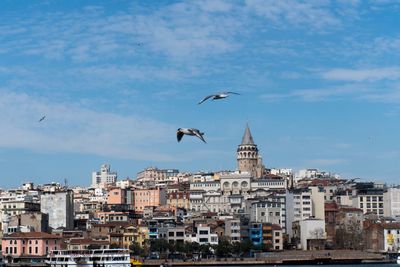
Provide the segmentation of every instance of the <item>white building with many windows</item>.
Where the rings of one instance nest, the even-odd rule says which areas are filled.
[[[106,164],[102,164],[104,165],[101,165],[101,169],[100,172],[92,172],[92,187],[95,187],[104,186],[108,184],[112,184],[116,182],[117,180],[117,173],[115,172],[111,172],[110,169],[110,165]]]

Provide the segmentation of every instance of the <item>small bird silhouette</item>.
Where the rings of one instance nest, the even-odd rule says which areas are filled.
[[[46,115],[41,118],[40,119],[38,122],[42,122],[46,117]]]
[[[219,93],[206,96],[205,98],[201,100],[198,104],[200,104],[211,98],[213,100],[217,100],[222,99],[227,97],[231,94],[240,95],[239,93],[231,92],[223,92]]]
[[[197,137],[203,141],[205,143],[206,143],[205,139],[203,137],[204,133],[200,132],[198,129],[190,128],[179,128],[177,131],[177,139],[179,143],[182,139],[184,135],[196,136]]]

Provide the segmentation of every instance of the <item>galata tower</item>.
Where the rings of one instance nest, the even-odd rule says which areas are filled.
[[[247,124],[245,131],[242,141],[237,150],[237,156],[238,170],[241,172],[249,172],[254,178],[258,178],[262,177],[265,172],[265,168],[263,165],[261,156],[259,156],[258,151],[257,145],[255,144],[248,125]]]

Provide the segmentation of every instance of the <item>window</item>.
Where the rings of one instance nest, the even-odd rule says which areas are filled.
[[[280,236],[280,232],[275,232],[275,236]]]
[[[38,254],[38,247],[35,247],[35,254]]]
[[[208,235],[208,230],[200,230],[199,233],[201,235]]]

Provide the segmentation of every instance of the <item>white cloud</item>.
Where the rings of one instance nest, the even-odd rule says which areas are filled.
[[[341,24],[340,20],[330,11],[330,2],[326,1],[300,1],[282,0],[278,1],[272,0],[245,0],[246,7],[252,12],[267,19],[276,27],[283,28],[288,26],[288,25],[296,27],[306,26],[311,28],[318,29],[328,28],[333,26],[337,26]]]
[[[44,99],[35,98],[29,95],[0,91],[0,118],[2,125],[0,132],[0,147],[20,148],[47,153],[69,153],[88,154],[128,159],[160,161],[174,161],[173,156],[158,150],[154,144],[166,144],[174,140],[175,127],[153,119],[136,116],[126,116],[104,112],[98,112],[68,103],[57,103]],[[46,119],[39,124],[38,120],[43,115],[47,115]]]
[[[312,102],[317,101],[327,101],[336,99],[340,99],[344,97],[359,97],[369,92],[373,89],[366,85],[348,84],[344,84],[346,85],[338,86],[326,87],[310,89],[301,89],[290,91],[287,93],[264,94],[259,97],[263,100],[273,102],[288,99],[299,99],[304,101],[308,101]]]
[[[400,78],[400,67],[386,67],[384,68],[358,69],[334,69],[321,73],[322,78],[329,80],[347,81],[358,82],[368,81],[389,80],[396,80]]]

